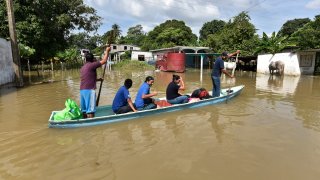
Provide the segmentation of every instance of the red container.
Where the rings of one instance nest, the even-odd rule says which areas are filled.
[[[185,53],[168,53],[167,56],[167,71],[184,72],[185,70]]]

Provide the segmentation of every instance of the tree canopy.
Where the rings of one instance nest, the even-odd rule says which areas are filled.
[[[209,36],[211,33],[211,35],[219,32],[223,29],[226,24],[227,23],[221,20],[213,20],[209,22],[207,22],[205,23],[200,30],[199,35],[200,33],[200,38],[199,36],[200,41],[204,41],[208,38],[208,34]]]
[[[241,53],[245,55],[252,55],[254,47],[255,47],[258,40],[258,36],[256,34],[256,30],[254,25],[250,23],[250,18],[247,12],[242,12],[236,16],[225,25],[222,30],[214,34],[209,34],[205,44],[212,48],[215,52],[230,51],[234,51],[241,48]]]
[[[14,2],[14,8],[16,27],[18,41],[36,50],[35,55],[36,59],[53,57],[59,50],[64,50],[67,45],[66,37],[68,37],[71,31],[78,29],[82,29],[88,32],[97,30],[101,23],[101,18],[96,15],[96,10],[83,4],[83,0],[54,0],[56,1],[48,0],[18,0]],[[8,25],[7,21],[0,21],[0,36],[5,38],[9,37]],[[0,19],[7,19],[6,7],[5,3],[0,3]]]
[[[275,32],[274,31],[270,37],[265,33],[263,33],[263,36],[259,42],[258,46],[257,46],[255,54],[256,53],[270,53],[274,54],[283,50],[288,44],[288,42],[286,42],[287,36],[280,36]]]
[[[300,49],[316,49],[320,48],[320,15],[316,15],[314,20],[308,23],[304,26],[295,32],[291,35],[290,41],[294,42]]]
[[[118,43],[119,39],[120,41],[121,34],[121,30],[119,25],[117,24],[113,24],[112,27],[112,29],[108,31],[102,36],[103,42],[105,44],[111,44]]]
[[[183,46],[196,45],[197,43],[197,37],[194,33],[193,35],[191,28],[185,25],[185,22],[173,19],[174,20],[168,20],[158,26],[156,26],[153,30],[148,33],[144,43],[143,48],[147,50],[152,49],[163,48],[175,46]]]
[[[303,27],[303,26],[311,21],[309,18],[303,18],[301,19],[297,19],[289,20],[283,24],[279,32],[278,31],[278,36],[286,36],[290,37],[291,35],[292,34],[298,30],[299,29]]]
[[[144,31],[143,30],[142,24],[141,26],[140,24],[129,28],[127,34],[125,38],[125,43],[127,44],[131,44],[139,46],[142,46],[143,44],[143,42],[146,36]]]

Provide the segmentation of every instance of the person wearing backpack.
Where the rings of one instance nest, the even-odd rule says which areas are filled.
[[[105,51],[104,56],[101,61],[96,61],[92,53],[86,53],[85,57],[86,61],[85,63],[80,70],[80,80],[81,78],[80,87],[80,104],[81,110],[83,114],[83,118],[93,118],[96,110],[96,96],[95,92],[96,86],[96,80],[101,81],[104,79],[97,79],[97,74],[96,69],[100,67],[106,63],[111,49],[110,46],[107,46]]]

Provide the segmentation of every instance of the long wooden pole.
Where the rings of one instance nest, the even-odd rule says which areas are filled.
[[[15,78],[16,84],[18,87],[22,87],[23,85],[23,77],[21,67],[19,52],[17,40],[16,31],[15,21],[13,8],[13,4],[12,0],[6,0],[7,9],[8,19],[9,29],[11,45],[13,61],[15,73]]]
[[[105,65],[103,70],[102,79],[103,79],[100,83],[99,91],[97,96],[96,105],[97,107],[99,104],[100,96],[101,94],[102,86],[104,79],[106,69],[108,62],[110,59],[109,60],[110,56],[109,54],[108,61],[103,65]]]

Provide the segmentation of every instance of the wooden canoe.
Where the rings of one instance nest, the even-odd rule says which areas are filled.
[[[146,116],[153,115],[166,112],[170,112],[177,111],[190,108],[197,108],[203,106],[211,105],[227,101],[240,94],[244,87],[244,85],[242,85],[220,90],[222,94],[218,97],[207,99],[202,100],[195,102],[191,102],[183,104],[179,104],[168,106],[163,107],[155,109],[141,111],[135,112],[131,112],[123,114],[115,114],[112,110],[111,105],[100,106],[98,107],[94,118],[80,119],[74,120],[54,121],[53,118],[54,114],[59,111],[53,111],[49,119],[49,128],[73,128],[91,126],[117,122],[124,121]],[[230,94],[228,91],[226,91],[230,89],[233,91]],[[165,98],[161,98],[158,100],[165,100]]]

